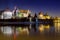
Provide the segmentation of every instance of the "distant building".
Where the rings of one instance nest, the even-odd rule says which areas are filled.
[[[45,19],[50,19],[50,17],[47,12],[44,16]]]
[[[13,12],[15,16],[20,18],[24,17],[28,17],[28,15],[32,12],[29,10],[24,10],[18,9],[15,5]]]
[[[41,12],[38,14],[38,18],[41,19],[50,19],[50,16],[46,13],[44,16],[43,12]]]
[[[7,8],[3,13],[2,11],[1,19],[11,19],[13,15],[13,13]]]
[[[19,10],[19,12],[18,16],[21,17],[28,17],[31,12],[28,10]]]
[[[38,17],[38,19],[44,19],[44,17],[43,12],[39,12]]]

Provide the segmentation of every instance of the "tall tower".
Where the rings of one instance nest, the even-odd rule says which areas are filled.
[[[38,17],[39,19],[43,19],[43,12],[39,12]]]
[[[18,6],[15,6],[13,12],[14,16],[16,17],[17,16],[19,11],[17,7]]]

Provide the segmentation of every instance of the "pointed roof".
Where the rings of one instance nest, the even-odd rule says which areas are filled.
[[[20,10],[21,13],[27,13],[29,11],[27,10]]]
[[[20,10],[21,13],[30,13],[30,10]]]
[[[43,15],[43,12],[39,12],[39,15]]]
[[[46,13],[44,16],[49,16],[47,12]]]

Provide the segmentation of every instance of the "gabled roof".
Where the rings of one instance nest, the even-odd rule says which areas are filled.
[[[29,11],[27,10],[20,10],[20,13],[27,13]]]
[[[49,16],[47,12],[44,16]]]
[[[43,12],[39,12],[39,15],[43,15]]]

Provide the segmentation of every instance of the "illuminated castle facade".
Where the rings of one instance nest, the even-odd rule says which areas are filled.
[[[44,16],[43,12],[40,12],[38,15],[38,19],[50,19],[50,16],[46,13]]]

